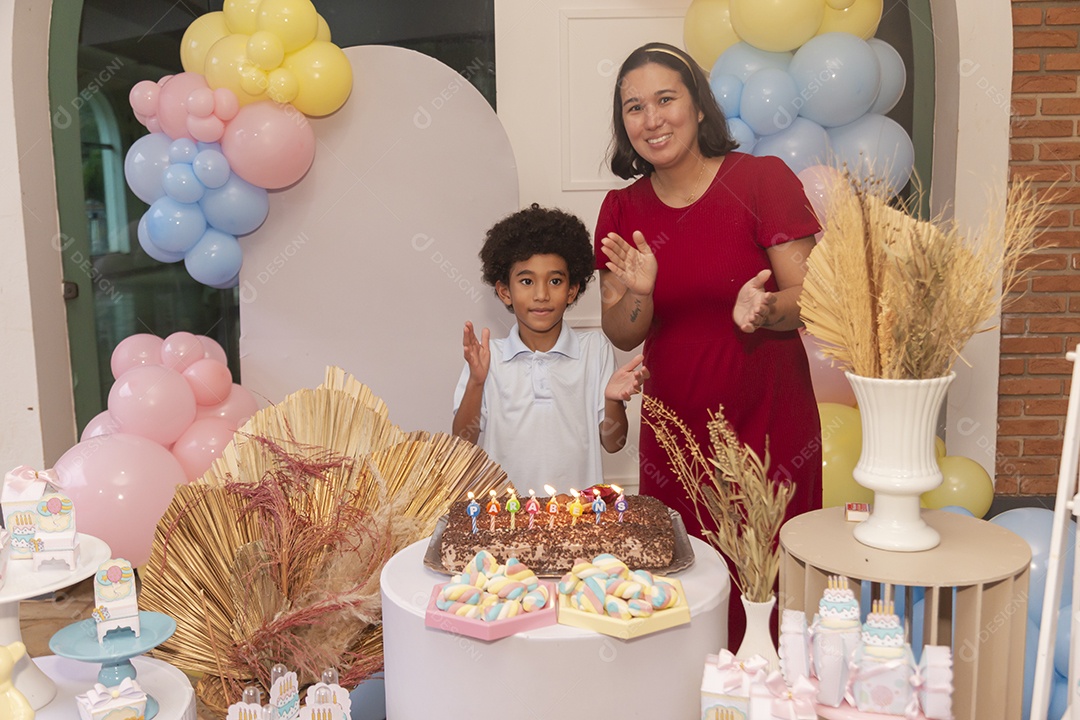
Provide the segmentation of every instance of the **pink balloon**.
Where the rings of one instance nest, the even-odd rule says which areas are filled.
[[[227,365],[228,362],[226,353],[220,344],[214,339],[204,335],[196,336],[204,347],[204,357],[216,360]]]
[[[111,356],[110,366],[114,379],[118,378],[130,369],[138,366],[159,364],[161,360],[162,339],[153,334],[142,333],[129,336],[118,343]]]
[[[186,483],[186,477],[180,463],[160,445],[146,438],[129,434],[117,433],[80,442],[65,453],[55,464],[61,490],[71,498],[78,514],[78,529],[103,540],[110,546],[112,557],[125,557],[135,566],[143,565],[149,558],[156,525],[173,497],[177,485]]]
[[[162,445],[173,443],[195,419],[196,404],[194,394],[184,377],[177,371],[159,365],[149,366],[132,368],[116,380],[110,391],[108,401],[109,412],[119,425],[120,432],[143,436]]]
[[[116,583],[122,578],[122,572],[119,566],[114,565],[109,567],[106,573],[107,577],[111,582]]]
[[[225,401],[231,392],[232,386],[232,377],[231,372],[227,366],[215,359],[204,358],[195,362],[182,373],[191,388],[197,404],[201,406],[217,405]]]
[[[188,98],[187,103],[187,107],[189,114],[189,120],[192,115],[197,117],[204,118],[209,116],[213,113],[214,107],[214,92],[208,87],[204,88],[198,88],[193,91]]]
[[[80,438],[83,441],[96,437],[112,434],[120,431],[119,424],[110,414],[107,409],[97,415],[88,422],[83,431]]]
[[[165,339],[161,348],[161,364],[172,369],[182,372],[198,360],[205,356],[205,349],[202,345],[199,337],[187,332],[176,332]]]
[[[234,383],[228,398],[224,402],[214,406],[204,406],[197,409],[196,419],[213,418],[218,418],[227,422],[232,429],[237,429],[247,421],[258,409],[258,404],[254,396],[247,390],[241,386]]]
[[[239,109],[239,102],[234,92],[227,88],[216,88],[214,91],[214,115],[225,122],[232,120],[236,115]]]
[[[135,84],[129,94],[129,102],[137,118],[141,116],[151,117],[155,115],[158,106],[160,87],[155,81],[145,80]]]
[[[856,406],[856,399],[850,384],[842,370],[832,365],[833,361],[824,355],[816,338],[804,331],[800,332],[809,363],[815,396],[819,403],[834,403],[850,406]]]
[[[796,175],[802,183],[804,191],[819,222],[824,225],[827,215],[827,204],[829,195],[835,182],[842,180],[842,175],[838,170],[829,166],[816,165],[805,168]]]
[[[211,143],[219,141],[224,132],[225,126],[221,120],[212,115],[207,117],[188,116],[186,127],[191,136],[196,140],[200,142]]]
[[[315,134],[304,115],[292,107],[265,100],[243,106],[228,124],[221,141],[222,150],[233,172],[251,184],[268,189],[280,189],[293,184],[302,178],[313,162],[315,150]]]
[[[210,467],[214,460],[231,441],[234,435],[234,429],[224,420],[217,418],[208,418],[194,421],[187,430],[182,434],[173,447],[172,453],[183,468],[189,481],[193,481],[201,477]]]
[[[161,86],[158,105],[157,118],[163,130],[171,139],[192,138],[187,129],[188,109],[188,101],[194,91],[202,89],[209,89],[205,79],[202,75],[189,72],[184,72],[173,76]]]

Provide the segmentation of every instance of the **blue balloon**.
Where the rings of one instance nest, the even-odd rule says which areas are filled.
[[[242,264],[242,250],[236,238],[211,227],[185,256],[185,265],[190,275],[199,282],[211,286],[221,286],[236,277]]]
[[[826,132],[820,125],[799,116],[787,129],[775,134],[760,138],[754,148],[753,154],[757,156],[776,156],[783,160],[793,172],[797,174],[806,168],[826,162],[828,153],[828,145]]]
[[[757,142],[757,137],[753,131],[745,122],[738,118],[728,118],[727,123],[729,133],[738,144],[739,151],[751,154]]]
[[[1027,541],[1033,553],[1029,573],[1028,615],[1037,623],[1041,623],[1042,612],[1045,595],[1053,519],[1053,511],[1045,508],[1027,507],[1011,509],[992,518],[990,522],[1013,532]],[[1065,557],[1061,573],[1063,580],[1059,606],[1072,603],[1072,582],[1075,560],[1076,524],[1071,520],[1066,524]]]
[[[1053,653],[1054,670],[1061,675],[1067,675],[1069,667],[1071,643],[1072,607],[1070,603],[1060,608],[1057,620],[1056,634]]]
[[[759,136],[772,135],[788,128],[798,114],[796,103],[798,92],[795,83],[786,71],[774,68],[765,68],[755,73],[745,82],[741,96],[739,115]]]
[[[370,678],[360,683],[350,694],[352,720],[384,720],[386,716],[385,682],[383,672],[373,673]]]
[[[171,253],[185,253],[195,245],[206,231],[207,223],[202,211],[197,204],[180,203],[167,196],[155,201],[145,215],[147,222],[147,232],[150,240],[159,248]]]
[[[848,124],[827,129],[830,145],[837,161],[847,163],[847,169],[861,180],[875,179],[883,181],[893,194],[898,193],[907,184],[914,166],[914,149],[911,139],[898,123],[882,115],[867,114]]]
[[[198,152],[198,148],[194,140],[186,138],[181,138],[172,142],[169,149],[169,154],[170,160],[174,163],[192,163]]]
[[[793,54],[789,52],[772,52],[761,50],[745,42],[738,42],[727,49],[718,57],[711,70],[710,77],[725,74],[733,75],[744,82],[754,73],[765,68],[772,68],[787,70]]]
[[[1052,683],[1050,691],[1050,702],[1047,715],[1047,720],[1059,720],[1063,717],[1068,706],[1068,678],[1054,672],[1052,679]]]
[[[885,41],[877,38],[872,38],[866,41],[876,55],[880,66],[881,84],[877,97],[868,112],[879,114],[885,114],[893,108],[901,97],[906,85],[906,71],[903,60],[897,51]]]
[[[743,83],[738,77],[729,74],[713,75],[709,81],[710,87],[717,102],[725,117],[730,119],[738,116],[741,95],[743,88]]]
[[[825,127],[834,127],[851,123],[869,110],[878,95],[881,81],[879,65],[874,51],[863,39],[849,33],[830,32],[812,38],[796,51],[788,70],[795,82],[803,102],[799,113]]]
[[[239,273],[229,280],[223,283],[210,285],[210,287],[217,289],[231,289],[239,286]]]
[[[208,148],[200,151],[196,156],[192,164],[195,175],[204,186],[211,189],[221,187],[228,179],[231,173],[231,169],[227,160],[218,148]]]
[[[178,262],[184,259],[184,253],[174,253],[163,250],[157,247],[150,239],[147,229],[147,213],[144,213],[138,224],[137,231],[138,242],[146,254],[153,259],[165,263],[171,263]]]
[[[265,189],[252,185],[233,173],[221,187],[207,191],[200,203],[209,224],[213,227],[226,233],[237,236],[248,234],[258,228],[267,217],[269,206],[268,194]]]
[[[191,165],[184,163],[173,163],[165,172],[162,182],[162,186],[169,197],[181,203],[194,203],[200,201],[206,189],[196,176]]]
[[[172,141],[163,133],[153,133],[140,138],[133,143],[125,158],[124,171],[127,182],[133,193],[145,203],[150,204],[166,194],[162,186],[163,175],[169,164],[169,147]]]
[[[974,517],[974,515],[971,511],[966,508],[960,506],[952,505],[941,507],[941,510],[955,514],[962,515],[969,517]]]

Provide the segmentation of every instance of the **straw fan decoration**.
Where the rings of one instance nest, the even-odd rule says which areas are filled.
[[[196,692],[210,708],[222,712],[251,683],[267,689],[271,665],[281,662],[298,672],[303,684],[315,682],[326,667],[337,667],[343,686],[352,686],[383,667],[379,576],[385,562],[400,549],[427,536],[455,498],[505,485],[505,473],[475,445],[442,433],[404,432],[389,422],[387,406],[366,387],[338,368],[329,368],[323,386],[297,391],[279,404],[260,411],[241,429],[204,477],[179,489],[157,528],[151,557],[143,572],[143,608],[168,614],[177,620],[177,633],[156,652],[159,657],[190,674],[202,676]]]

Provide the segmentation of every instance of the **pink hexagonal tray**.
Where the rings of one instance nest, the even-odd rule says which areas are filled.
[[[557,624],[556,598],[557,592],[554,582],[540,581],[548,590],[549,600],[543,609],[492,622],[476,619],[462,617],[437,609],[436,601],[442,588],[449,583],[438,583],[433,588],[425,616],[425,626],[435,629],[486,641],[494,641],[521,632]]]

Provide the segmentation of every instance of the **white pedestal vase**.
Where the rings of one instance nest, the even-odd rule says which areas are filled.
[[[776,602],[776,596],[771,596],[768,601],[762,602],[749,601],[745,596],[740,596],[746,615],[746,626],[743,639],[735,655],[738,660],[745,661],[756,655],[763,657],[769,664],[767,671],[779,670],[779,656],[770,631],[770,621]]]
[[[902,380],[871,378],[845,373],[850,382],[859,405],[862,429],[862,452],[853,473],[856,482],[875,492],[871,517],[854,528],[854,537],[863,544],[880,549],[905,552],[928,550],[940,544],[940,536],[921,519],[920,495],[939,486],[943,480],[935,452],[935,428],[941,405],[955,373],[943,377],[917,380]]]

